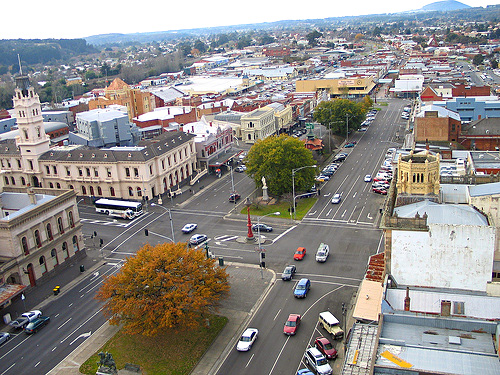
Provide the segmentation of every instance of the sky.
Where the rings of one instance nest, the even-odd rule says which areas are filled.
[[[65,38],[81,38],[98,34],[148,32],[186,29],[204,27],[236,25],[240,24],[268,22],[283,20],[314,19],[320,18],[388,13],[418,9],[433,2],[433,0],[415,0],[411,2],[398,0],[367,0],[347,1],[317,0],[312,3],[305,1],[292,0],[287,2],[263,0],[228,2],[200,0],[180,1],[150,0],[142,2],[107,0],[85,0],[77,2],[71,2],[59,0],[25,0],[20,3],[13,1],[5,1],[2,5],[2,21],[0,25],[0,39]],[[460,2],[474,7],[498,4],[500,0],[466,0]],[[143,9],[133,7],[144,5]]]

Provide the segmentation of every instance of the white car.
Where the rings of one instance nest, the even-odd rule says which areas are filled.
[[[327,259],[329,255],[329,247],[327,244],[321,243],[318,248],[317,250],[316,257],[316,261],[319,262],[326,262]]]
[[[364,182],[370,182],[372,181],[372,177],[369,173],[368,175],[365,175],[364,180]]]
[[[331,202],[332,204],[336,204],[340,203],[341,199],[341,195],[342,194],[339,193],[335,194],[332,198]]]
[[[257,338],[258,334],[258,329],[254,328],[247,328],[243,333],[240,339],[237,344],[237,350],[240,351],[249,351]]]
[[[189,223],[183,226],[185,227],[182,228],[182,232],[186,234],[191,232],[193,231],[197,228],[197,224],[195,223]]]

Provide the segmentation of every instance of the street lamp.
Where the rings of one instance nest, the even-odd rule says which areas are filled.
[[[245,203],[246,208],[247,206],[247,226],[248,230],[247,235],[247,241],[253,240],[254,238],[254,237],[251,226],[250,210],[251,202],[249,198],[247,196]]]
[[[160,207],[168,212],[169,216],[170,224],[171,228],[172,236],[173,243],[175,243],[175,236],[174,231],[173,222],[171,214],[171,210],[167,208],[162,206],[155,203],[151,203],[151,206]]]
[[[280,215],[280,212],[276,212],[268,213],[268,214],[261,216],[257,218],[258,241],[259,261],[261,272],[261,278],[263,278],[263,275],[262,268],[265,268],[265,263],[263,260],[264,258],[261,245],[260,226],[260,219],[271,215],[276,215],[276,216]]]
[[[235,190],[234,181],[233,172],[233,168],[232,166],[225,163],[223,163],[219,165],[224,165],[229,168],[230,172],[231,180],[232,189],[231,194],[235,194],[236,193]],[[235,198],[234,201],[235,207],[237,203],[237,201]]]
[[[344,333],[343,337],[344,351],[344,356],[346,352],[347,341],[346,343],[346,317],[347,309],[344,302],[343,304],[342,302],[342,313],[343,317]]]
[[[305,166],[293,169],[292,170],[292,185],[293,203],[293,208],[292,208],[294,216],[292,217],[296,218],[295,209],[295,195],[294,178],[295,172],[305,168],[315,168],[318,166],[316,165],[312,165],[310,166]]]

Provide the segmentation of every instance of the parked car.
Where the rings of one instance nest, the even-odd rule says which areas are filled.
[[[310,280],[306,278],[302,278],[297,284],[294,291],[294,297],[297,298],[304,298],[308,295],[307,294],[310,289]]]
[[[240,351],[249,351],[257,338],[258,334],[258,329],[254,328],[247,328],[243,333],[239,340],[237,344],[237,350]]]
[[[11,338],[10,333],[6,332],[0,332],[0,345],[4,344],[6,342]]]
[[[208,239],[207,235],[203,234],[195,234],[190,238],[189,243],[192,245],[197,245],[201,243],[206,241]]]
[[[42,315],[42,312],[39,310],[33,310],[25,313],[21,314],[21,316],[14,320],[9,323],[12,327],[21,329],[23,328],[29,323],[33,321]]]
[[[307,368],[305,369],[300,369],[297,373],[297,375],[316,375],[308,369]]]
[[[287,281],[292,280],[294,275],[296,271],[296,266],[294,265],[290,265],[286,266],[282,274],[282,280]]]
[[[325,175],[318,175],[320,176],[316,177],[316,181],[318,182],[322,182],[329,181],[330,177]]]
[[[343,147],[347,148],[351,148],[355,146],[356,144],[356,142],[352,142],[348,143]]]
[[[333,371],[324,355],[315,347],[310,347],[312,348],[307,349],[304,356],[304,362],[311,366],[316,373],[322,375],[332,375]]]
[[[306,248],[302,247],[298,247],[294,254],[294,260],[303,260],[306,254]]]
[[[290,314],[287,320],[284,325],[284,329],[283,331],[285,335],[295,335],[301,321],[301,315],[297,314]]]
[[[186,234],[191,232],[195,230],[197,228],[197,224],[193,223],[189,223],[189,224],[184,225],[182,229],[182,232]]]
[[[339,339],[343,337],[344,333],[341,327],[340,328],[340,323],[338,319],[329,311],[324,311],[319,314],[318,324],[329,333],[336,339]]]
[[[270,226],[265,224],[260,223],[258,224],[254,224],[252,225],[252,229],[253,231],[268,232],[272,232],[273,230],[274,229]]]
[[[326,243],[321,243],[318,248],[316,254],[316,261],[319,262],[326,262],[327,259],[329,255],[329,245],[325,244]]]
[[[365,175],[364,180],[364,182],[371,182],[372,180],[372,176],[370,174],[366,174],[368,175]]]
[[[333,359],[337,358],[337,351],[332,344],[327,338],[323,337],[317,337],[315,340],[314,346],[328,359]]]
[[[44,326],[49,323],[50,319],[50,317],[46,316],[41,316],[27,324],[24,330],[27,334],[37,333],[36,332]]]
[[[341,199],[341,195],[340,193],[336,193],[332,198],[331,202],[332,204],[336,204],[340,203]]]
[[[246,171],[247,167],[245,165],[241,165],[237,167],[233,170],[236,172],[241,173]]]
[[[383,195],[387,195],[387,190],[383,188],[372,188],[373,192],[379,194]]]

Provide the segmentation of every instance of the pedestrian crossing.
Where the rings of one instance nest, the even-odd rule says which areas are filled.
[[[91,219],[80,218],[80,221],[84,223],[97,225],[101,226],[102,225],[107,226],[124,227],[124,228],[128,227],[131,223],[132,222],[121,222],[116,220],[112,221],[108,221]]]
[[[236,239],[240,236],[230,235],[220,235],[222,236],[218,236],[214,237],[214,240],[220,242],[222,242],[231,241]]]

